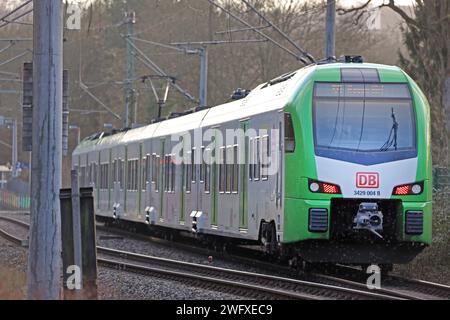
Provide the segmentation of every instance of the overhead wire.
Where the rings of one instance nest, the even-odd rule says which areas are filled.
[[[306,65],[310,64],[305,60],[305,59],[297,54],[291,50],[287,48],[269,36],[259,30],[255,29],[251,29],[255,32],[274,44],[276,46],[283,50],[294,57]],[[232,12],[216,2],[215,0],[207,0],[208,2],[227,13],[232,17],[241,23],[247,26],[248,27],[252,27],[250,24]]]
[[[30,51],[32,50],[26,50],[26,51],[8,60],[1,63],[0,62],[0,67],[1,67],[14,61],[32,52]]]
[[[6,51],[11,48],[11,47],[15,45],[15,42],[11,41],[9,45],[1,49],[0,50],[0,54]]]
[[[240,0],[246,5],[262,19],[268,24],[292,45],[299,51],[301,52],[303,56],[307,58],[311,63],[315,63],[316,62],[315,58],[301,47],[290,37],[283,31],[267,18],[258,10],[250,3],[246,0]]]
[[[26,2],[20,5],[5,15],[1,17],[0,16],[0,21],[3,21],[3,24],[0,24],[0,28],[2,28],[29,14],[29,13],[33,12],[33,9],[31,9],[15,17],[11,20],[11,19],[6,20],[6,19],[14,14],[23,8],[24,8],[29,4],[33,2],[33,0],[27,0]]]
[[[119,120],[122,120],[122,118],[110,108],[99,99],[95,94],[91,92],[89,87],[83,83],[82,78],[82,69],[83,65],[82,58],[82,47],[83,49],[82,42],[82,38],[80,34],[79,57],[79,86],[81,90],[87,94],[95,101],[106,110],[116,118]]]

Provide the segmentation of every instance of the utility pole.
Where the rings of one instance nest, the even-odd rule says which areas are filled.
[[[207,99],[208,71],[208,54],[207,47],[205,46],[200,48],[199,47],[200,65],[200,92],[199,96],[200,106],[202,107],[206,107],[207,105]]]
[[[61,222],[59,193],[61,185],[62,151],[62,104],[63,62],[63,5],[62,0],[34,0],[34,9],[33,88],[33,142],[31,196],[31,216],[30,239],[27,282],[29,299],[39,299],[54,300],[60,298],[61,282]]]
[[[13,168],[12,175],[15,179],[17,176],[17,165],[18,159],[17,140],[17,121],[16,119],[12,119],[12,123],[11,127],[12,133],[12,164]]]
[[[328,60],[332,60],[333,57],[335,57],[335,36],[336,22],[335,24],[336,16],[336,0],[327,0],[327,4],[326,25],[326,41],[325,58]]]
[[[136,16],[134,11],[127,12],[125,14],[125,23],[127,27],[127,39],[130,39],[126,43],[127,54],[126,65],[125,93],[125,111],[124,122],[123,124],[125,128],[130,127],[130,118],[134,119],[134,115],[130,116],[130,112],[134,114],[135,106],[135,92],[133,87],[133,83],[135,76],[135,66],[133,40],[129,37],[132,37],[134,33],[134,26],[136,22]]]

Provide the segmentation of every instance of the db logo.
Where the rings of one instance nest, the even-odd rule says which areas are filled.
[[[362,173],[357,173],[356,180],[356,184],[357,188],[379,188],[379,173],[372,173],[360,172]]]

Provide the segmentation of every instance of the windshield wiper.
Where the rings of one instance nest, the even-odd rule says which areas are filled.
[[[398,148],[397,142],[398,132],[399,123],[397,122],[394,110],[394,108],[392,108],[392,115],[391,115],[393,122],[393,124],[391,128],[389,136],[386,142],[380,149],[380,151],[386,151],[390,149],[393,146],[396,151]]]

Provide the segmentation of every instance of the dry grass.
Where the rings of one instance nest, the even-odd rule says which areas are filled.
[[[445,190],[434,194],[433,213],[433,244],[421,254],[410,264],[402,266],[396,266],[395,271],[405,276],[446,284],[450,285],[450,190]]]
[[[25,298],[26,290],[26,277],[25,273],[14,270],[9,268],[1,267],[0,265],[0,300],[20,300]]]

